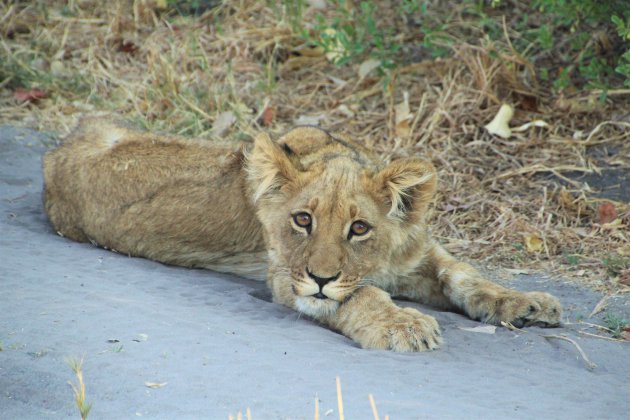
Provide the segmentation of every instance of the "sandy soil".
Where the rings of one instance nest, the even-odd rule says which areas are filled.
[[[75,243],[56,235],[48,224],[41,203],[41,157],[47,135],[4,126],[0,130],[0,375],[0,419],[79,418],[68,381],[74,381],[73,373],[63,360],[68,356],[85,357],[84,370],[88,401],[93,403],[91,419],[164,418],[224,418],[250,407],[255,419],[313,418],[315,398],[319,398],[321,418],[338,418],[335,377],[341,377],[346,419],[372,418],[367,394],[373,394],[380,414],[395,419],[494,418],[616,419],[628,417],[630,380],[630,343],[612,342],[578,335],[578,324],[551,330],[532,328],[525,333],[499,328],[491,335],[459,329],[481,325],[455,313],[439,312],[403,301],[437,317],[447,342],[442,350],[414,355],[362,350],[345,337],[324,328],[286,308],[269,302],[263,284],[206,271],[182,269],[116,254],[85,244]],[[561,281],[522,275],[512,281],[514,287],[523,290],[541,289],[556,294],[566,307],[566,322],[589,314],[602,296]],[[597,367],[590,370],[570,342],[543,338],[541,334],[567,335],[577,342]],[[607,311],[630,318],[630,298],[612,298]],[[156,390],[145,386],[145,382],[166,384]],[[601,322],[603,313],[587,321]]]

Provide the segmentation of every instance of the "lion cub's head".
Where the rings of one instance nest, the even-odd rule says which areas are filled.
[[[270,268],[269,282],[275,298],[313,316],[322,316],[332,312],[359,287],[366,284],[373,278],[404,273],[405,258],[425,242],[425,214],[436,187],[436,172],[431,164],[415,158],[400,159],[386,165],[367,149],[349,139],[331,135],[322,130],[310,127],[293,129],[276,143],[263,134],[256,139],[254,148],[248,157],[247,169],[250,192],[266,234]]]

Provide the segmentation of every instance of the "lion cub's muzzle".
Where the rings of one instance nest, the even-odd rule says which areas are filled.
[[[309,278],[313,280],[317,285],[319,287],[319,291],[312,295],[314,297],[318,299],[328,299],[329,297],[324,294],[324,288],[327,284],[336,280],[340,277],[341,273],[339,271],[336,275],[329,277],[322,277],[318,276],[309,270],[307,266],[306,271]]]

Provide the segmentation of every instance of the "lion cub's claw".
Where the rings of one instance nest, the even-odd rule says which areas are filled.
[[[524,293],[514,292],[514,294],[501,299],[499,303],[494,321],[498,324],[502,322],[508,322],[518,328],[530,326],[553,327],[557,327],[560,323],[562,308],[560,303],[557,298],[547,293],[539,292],[534,292]]]
[[[363,347],[372,348],[387,349],[399,352],[412,352],[432,350],[439,348],[442,341],[439,327],[437,322],[433,317],[423,314],[412,308],[402,308],[395,312],[393,316],[379,325],[375,325],[374,335]]]

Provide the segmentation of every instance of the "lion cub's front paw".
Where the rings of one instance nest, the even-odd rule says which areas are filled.
[[[562,311],[562,307],[558,299],[548,293],[538,292],[530,292],[526,293],[514,292],[500,299],[497,303],[497,308],[493,318],[489,322],[498,324],[502,322],[508,322],[519,328],[530,326],[555,327],[559,325]]]
[[[370,331],[358,340],[362,347],[367,348],[389,349],[399,352],[410,352],[432,350],[439,348],[442,340],[438,324],[436,320],[431,316],[425,315],[412,308],[398,308],[393,314],[385,320],[373,322],[370,327]]]

